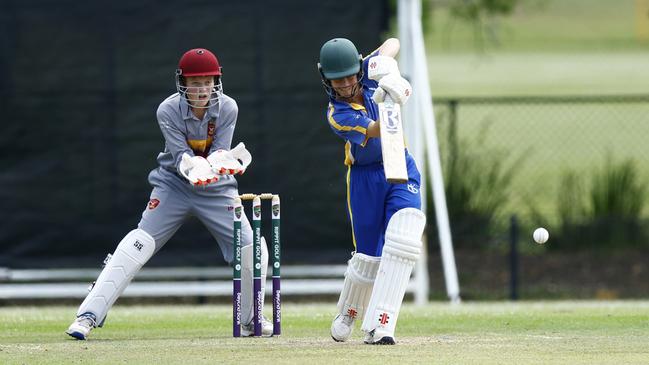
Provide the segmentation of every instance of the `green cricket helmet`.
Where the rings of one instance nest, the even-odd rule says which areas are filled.
[[[325,89],[330,96],[335,97],[337,96],[336,92],[332,89],[330,80],[339,79],[354,75],[357,75],[359,84],[363,76],[362,65],[362,57],[358,52],[355,46],[350,40],[343,38],[335,38],[328,41],[321,47],[318,67]]]

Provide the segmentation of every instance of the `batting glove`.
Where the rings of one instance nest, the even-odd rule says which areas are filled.
[[[375,91],[372,98],[376,103],[384,102],[386,94],[389,94],[393,101],[402,105],[405,105],[412,92],[412,88],[409,82],[404,78],[397,74],[389,74],[381,79],[379,82],[379,86]]]
[[[391,57],[378,55],[380,56],[375,56],[370,59],[368,65],[368,76],[370,80],[380,81],[384,77],[390,74],[395,74],[399,75],[400,73],[396,60]]]

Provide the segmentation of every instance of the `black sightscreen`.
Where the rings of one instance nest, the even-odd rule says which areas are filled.
[[[0,267],[97,267],[108,252],[112,252],[122,237],[137,225],[151,190],[146,178],[164,144],[154,113],[162,99],[175,92],[174,71],[182,52],[200,46],[214,51],[223,66],[225,92],[237,100],[240,110],[233,145],[242,140],[252,152],[253,162],[246,174],[238,179],[241,192],[274,192],[282,195],[282,237],[284,262],[341,261],[352,249],[351,236],[346,210],[343,142],[330,131],[325,119],[326,99],[316,67],[320,46],[328,39],[340,36],[352,39],[363,54],[379,46],[386,23],[387,13],[384,2],[370,0],[317,2],[294,0],[272,1],[151,1],[5,0],[0,11],[0,108],[3,130],[0,136]],[[217,265],[223,263],[219,249],[207,231],[196,219],[190,219],[152,260],[150,265]],[[264,205],[266,217],[271,211]]]

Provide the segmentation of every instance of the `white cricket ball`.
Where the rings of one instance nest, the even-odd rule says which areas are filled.
[[[546,242],[549,238],[549,232],[544,228],[537,228],[533,233],[533,237],[534,241],[540,244],[542,244]]]

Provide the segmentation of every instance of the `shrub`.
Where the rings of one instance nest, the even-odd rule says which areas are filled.
[[[605,249],[624,247],[649,247],[649,236],[643,221],[642,212],[647,196],[646,183],[640,178],[633,160],[627,160],[617,163],[609,155],[601,169],[594,170],[591,176],[585,176],[586,181],[574,172],[567,171],[562,174],[557,204],[559,220],[559,228],[555,235],[554,244],[547,247],[554,249],[598,248]],[[586,189],[586,182],[591,182]]]

